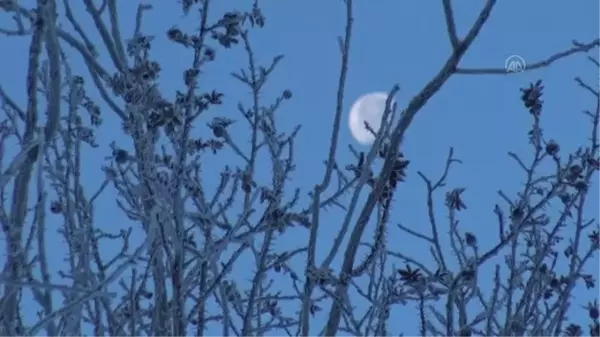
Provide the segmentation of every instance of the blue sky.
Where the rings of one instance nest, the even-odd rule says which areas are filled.
[[[428,231],[424,185],[415,172],[420,171],[432,178],[440,176],[450,145],[463,163],[450,172],[449,187],[467,187],[464,197],[470,210],[461,214],[461,230],[477,233],[481,249],[486,250],[498,240],[493,208],[496,203],[505,206],[496,193],[500,188],[513,198],[526,177],[506,155],[509,150],[531,159],[527,136],[531,118],[520,102],[519,88],[542,77],[545,82],[543,125],[546,135],[557,139],[565,154],[586,143],[590,127],[581,110],[595,108],[592,97],[577,87],[572,78],[579,76],[593,84],[598,82],[598,74],[581,53],[542,70],[507,76],[471,76],[455,75],[421,111],[406,135],[404,152],[411,161],[407,182],[400,187],[393,207],[392,224],[399,223],[416,230]],[[302,207],[308,204],[307,193],[322,177],[333,120],[341,56],[335,39],[344,33],[345,14],[343,1],[263,1],[262,6],[267,19],[265,29],[250,33],[258,61],[265,66],[279,53],[286,56],[273,74],[261,98],[265,104],[272,104],[285,88],[292,91],[294,98],[286,102],[278,113],[279,130],[291,131],[296,124],[303,125],[296,142],[296,168],[289,186],[302,188]],[[401,108],[436,74],[450,53],[441,1],[355,1],[355,21],[344,107],[346,113],[355,99],[367,92],[389,90],[397,82],[402,89],[396,99]],[[461,63],[463,67],[503,67],[506,57],[516,54],[529,63],[544,59],[561,50],[570,48],[572,39],[588,42],[598,37],[598,1],[529,1],[503,0],[498,3],[487,24]],[[156,37],[152,50],[153,57],[162,64],[160,87],[168,98],[183,86],[181,73],[191,61],[192,54],[167,42],[164,32],[173,25],[188,29],[196,29],[200,18],[194,13],[186,18],[172,1],[153,1],[154,10],[145,14],[142,31]],[[216,115],[239,120],[232,129],[242,147],[247,149],[246,124],[235,108],[239,100],[249,105],[251,92],[228,74],[246,66],[247,58],[242,47],[229,50],[217,49],[217,61],[204,68],[200,81],[200,88],[225,92],[225,104],[209,111],[193,132],[198,136],[211,134],[204,124]],[[0,60],[1,86],[24,107],[28,38],[0,38],[0,45]],[[131,144],[120,132],[120,121],[103,105],[105,123],[96,136],[101,148],[85,150],[83,176],[90,195],[101,184],[99,167],[110,153],[108,145],[112,140],[127,148]],[[96,226],[116,230],[134,225],[116,208],[114,191],[109,189],[96,203]],[[342,212],[331,210],[324,214],[319,235],[317,262],[322,261],[341,225]],[[395,229],[389,229],[389,249],[399,249],[407,255],[423,256],[423,262],[434,268],[426,246]],[[464,36],[484,3],[474,1],[453,1],[459,35]],[[242,165],[231,151],[225,151],[204,167],[205,182],[209,188],[224,165]],[[121,1],[119,5],[123,37],[131,37],[137,1]],[[345,114],[337,157],[339,165],[355,163],[347,144],[358,146],[350,137]],[[308,232],[293,230],[279,238],[276,248],[305,245]],[[74,1],[73,6],[82,26],[94,38],[98,35],[82,5]],[[235,265],[234,276],[241,280],[251,275],[254,258],[247,256]],[[417,325],[404,318],[401,323],[391,321],[390,332],[417,333]],[[242,3],[230,0],[216,2],[212,10],[213,18]],[[56,237],[51,253],[58,268],[66,251],[61,239]],[[265,183],[270,181],[269,157],[263,156],[257,179]],[[75,71],[87,77],[82,60],[73,50],[66,49]],[[588,217],[598,215],[597,183],[589,201]],[[441,193],[438,202],[438,215],[442,225],[442,236],[446,235],[447,223]],[[396,313],[408,318],[417,312],[412,304]],[[0,19],[0,27],[12,27],[12,21],[4,14]],[[103,65],[110,67],[106,51],[98,45]],[[578,289],[576,293],[582,304],[588,293]],[[483,288],[489,290],[490,279],[482,278]],[[65,29],[72,30],[63,17],[61,21]],[[90,84],[87,89],[98,97]],[[575,306],[572,317],[579,314]],[[321,328],[317,320],[312,327]],[[20,1],[24,6],[33,1]]]

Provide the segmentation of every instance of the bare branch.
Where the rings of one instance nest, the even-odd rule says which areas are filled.
[[[442,0],[443,5],[447,31],[448,33],[452,48],[454,50],[458,49],[460,43],[457,34],[456,29],[456,25],[453,11],[452,7],[451,0]]]
[[[553,63],[559,60],[575,54],[588,52],[592,49],[598,47],[600,44],[600,40],[598,39],[586,44],[582,44],[577,42],[573,42],[574,46],[568,50],[557,53],[544,60],[529,64],[524,67],[523,71],[528,71],[542,68],[550,66]],[[493,75],[508,75],[512,73],[503,68],[462,68],[458,67],[455,72],[458,74],[484,75],[482,74]]]

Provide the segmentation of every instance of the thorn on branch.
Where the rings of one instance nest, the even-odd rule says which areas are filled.
[[[529,112],[536,117],[539,117],[540,113],[541,113],[543,101],[541,100],[542,92],[544,88],[541,80],[538,80],[535,84],[531,83],[528,88],[524,88],[520,89],[522,93],[521,98],[526,108],[529,109]]]
[[[525,213],[522,207],[514,207],[511,211],[510,219],[515,222],[520,222],[523,218],[525,214]]]
[[[566,336],[574,336],[572,337],[578,336],[582,336],[583,334],[583,330],[581,326],[577,324],[571,323],[565,328],[565,332],[564,332]]]
[[[227,134],[227,127],[228,127],[236,121],[227,118],[217,117],[215,117],[210,124],[207,124],[209,128],[211,128],[213,132],[213,135],[218,138],[225,138]]]
[[[580,165],[574,164],[569,167],[567,174],[567,176],[565,177],[568,182],[573,183],[578,180],[578,179],[583,178],[583,169]]]
[[[466,204],[463,201],[461,197],[462,193],[467,189],[464,188],[457,188],[446,194],[446,204],[448,207],[457,211],[460,211],[467,208]]]
[[[113,155],[115,160],[118,164],[122,164],[126,163],[129,159],[129,155],[127,151],[123,149],[118,148],[113,151]]]
[[[600,245],[600,235],[598,231],[596,230],[592,231],[588,236],[588,237],[590,240],[594,249],[597,250],[599,249]]]
[[[594,322],[596,323],[590,324],[590,332],[589,330],[590,336],[596,336],[594,337],[600,336],[600,323],[598,322]]]
[[[464,337],[468,337],[472,336],[472,330],[469,326],[465,326],[461,328],[459,332],[459,336]]]
[[[188,48],[191,44],[191,40],[189,36],[181,31],[181,30],[175,27],[173,27],[167,31],[167,35],[169,39],[170,40],[174,42],[182,45]]]
[[[406,269],[400,269],[396,271],[401,275],[400,279],[406,284],[410,284],[414,283],[419,280],[422,276],[421,272],[419,268],[413,269],[407,264],[405,268]]]
[[[283,99],[288,100],[292,98],[292,92],[288,89],[287,89],[283,91],[282,96]]]
[[[256,187],[257,185],[252,179],[251,175],[250,174],[248,171],[244,171],[244,172],[242,176],[242,190],[247,194],[251,192],[253,187]]]
[[[590,319],[594,320],[594,321],[598,319],[600,314],[599,312],[597,299],[592,302],[588,302],[587,308]]]
[[[547,144],[546,145],[546,153],[551,156],[554,157],[557,155],[560,150],[560,147],[558,143],[554,140],[549,140]]]
[[[58,201],[52,201],[50,205],[50,209],[51,213],[55,214],[59,214],[62,213],[63,208],[62,203],[61,203]]]
[[[465,235],[465,240],[467,245],[473,248],[477,248],[477,239],[475,235],[474,234],[470,232],[466,232]]]

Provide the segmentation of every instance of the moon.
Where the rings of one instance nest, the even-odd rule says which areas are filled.
[[[350,110],[348,122],[351,133],[355,140],[362,145],[368,145],[372,144],[375,138],[365,127],[365,122],[367,122],[376,133],[380,128],[388,94],[381,92],[373,92],[361,96],[355,101]]]

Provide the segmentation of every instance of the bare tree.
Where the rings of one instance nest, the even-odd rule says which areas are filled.
[[[487,249],[479,248],[476,233],[465,232],[458,224],[462,213],[468,211],[462,196],[467,187],[447,187],[445,182],[458,160],[451,148],[440,176],[432,179],[412,167],[401,151],[405,133],[418,113],[452,76],[481,75],[506,75],[506,69],[467,69],[460,62],[493,12],[496,0],[487,0],[465,37],[457,34],[450,0],[441,0],[452,50],[441,70],[403,107],[391,103],[400,86],[391,88],[384,116],[391,121],[375,132],[375,142],[367,153],[355,152],[355,163],[338,163],[339,138],[353,21],[352,0],[345,0],[346,34],[340,39],[341,61],[337,101],[325,171],[311,190],[293,190],[288,183],[295,166],[294,149],[298,129],[279,130],[277,113],[293,93],[284,89],[274,102],[265,102],[260,93],[283,56],[259,65],[252,46],[252,31],[266,26],[258,1],[242,2],[228,13],[212,13],[212,0],[181,0],[182,13],[200,12],[199,29],[187,32],[175,27],[165,32],[175,48],[194,54],[175,97],[169,98],[158,88],[161,65],[152,59],[152,37],[144,34],[142,18],[151,5],[138,6],[133,37],[121,36],[117,0],[83,1],[88,17],[76,17],[69,1],[37,0],[35,8],[27,8],[15,0],[0,0],[0,8],[14,18],[14,27],[1,27],[1,34],[29,39],[26,103],[15,101],[0,86],[0,164],[1,222],[6,253],[0,281],[0,334],[5,335],[203,335],[207,332],[228,335],[390,335],[404,332],[388,330],[393,307],[412,306],[418,310],[419,323],[406,322],[406,329],[425,335],[465,336],[477,335],[598,335],[598,301],[573,297],[573,289],[580,284],[594,290],[596,279],[586,268],[599,248],[598,221],[584,210],[599,164],[598,123],[600,111],[599,90],[578,77],[575,83],[594,98],[595,106],[588,111],[590,130],[582,130],[582,146],[573,153],[564,153],[558,143],[543,133],[543,81],[524,85],[519,95],[531,116],[530,159],[508,154],[522,170],[525,183],[517,196],[498,191],[503,204],[497,204],[491,217],[497,221],[498,243]],[[430,232],[420,233],[400,225],[399,230],[429,246],[433,263],[387,246],[387,235],[394,192],[409,177],[423,181],[426,192]],[[229,98],[215,90],[200,90],[199,79],[218,53],[241,47],[247,52],[247,65],[233,76],[253,93],[250,102],[239,102],[239,121],[212,114],[201,138],[196,137],[192,126],[206,124],[207,111]],[[334,207],[345,210],[339,233],[322,262],[314,258],[322,211]],[[131,227],[109,232],[96,223],[95,201],[105,193],[114,194],[117,208],[131,220]],[[82,183],[82,153],[92,151],[100,157],[109,145],[112,154],[97,175],[101,177],[99,187]],[[95,144],[95,134],[105,118],[118,119],[131,144]],[[47,233],[58,230],[69,253],[58,273],[51,273],[48,252],[57,242],[48,242]],[[574,42],[572,47],[528,66],[525,70],[542,68],[571,55],[597,49],[599,39],[586,43]],[[309,240],[299,250],[274,249],[278,239],[299,228],[309,232]],[[237,153],[239,162],[225,163],[219,176],[207,176],[202,169],[215,164],[225,147]],[[241,255],[254,260],[255,270],[251,280],[235,277]],[[493,289],[480,288],[480,267],[494,263]],[[249,151],[239,144],[248,141],[230,132],[233,122],[246,124],[251,134]],[[589,330],[571,321],[582,304],[589,314]],[[65,51],[75,52],[87,67],[87,73],[77,73]],[[269,182],[255,178],[260,157],[271,169]],[[433,207],[441,194],[449,222],[437,218]],[[91,20],[98,31],[85,32],[80,20]],[[206,179],[219,180],[216,192],[206,189]],[[368,224],[376,228],[373,239],[364,236]],[[109,54],[110,64],[101,64],[99,53]],[[453,251],[443,251],[442,240],[448,239]],[[364,258],[357,254],[361,245],[370,251]],[[569,266],[566,271],[555,268],[561,259]],[[358,204],[360,193],[368,193],[366,204]],[[50,216],[60,228],[47,228]],[[590,67],[599,68],[598,61],[590,57]],[[343,260],[341,266],[332,265],[335,258]],[[90,99],[92,90],[102,101]],[[503,255],[504,264],[491,259]],[[482,310],[466,309],[472,303]]]

